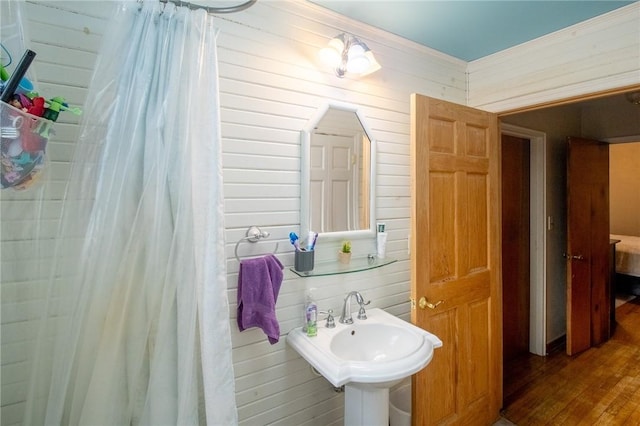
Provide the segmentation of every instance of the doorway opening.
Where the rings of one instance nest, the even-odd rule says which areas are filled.
[[[529,144],[529,204],[529,234],[528,238],[529,250],[529,313],[529,352],[542,356],[546,355],[546,260],[546,230],[547,226],[546,211],[546,134],[541,132],[505,123],[501,123],[501,134],[508,136],[527,140]]]
[[[530,139],[503,134],[501,138],[502,202],[502,278],[503,360],[505,366],[518,357],[529,353],[530,303],[530,172]],[[505,374],[505,386],[508,378]]]

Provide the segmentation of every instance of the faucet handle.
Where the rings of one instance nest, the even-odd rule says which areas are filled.
[[[371,302],[370,300],[366,302],[364,302],[364,299],[360,292],[355,292],[356,302],[361,306],[365,305],[369,305]]]
[[[367,318],[366,312],[364,307],[363,305],[365,304],[361,304],[360,307],[357,318],[360,320],[366,320]]]
[[[333,310],[331,309],[326,310],[328,311],[320,311],[319,313],[323,314],[327,314],[325,327],[328,328],[335,328],[335,323],[333,315]]]
[[[360,320],[366,320],[367,318],[366,312],[364,306],[368,305],[372,302],[370,300],[364,303],[364,299],[362,295],[358,292],[357,291],[355,295],[356,297],[356,301],[359,305],[360,307],[357,318]]]

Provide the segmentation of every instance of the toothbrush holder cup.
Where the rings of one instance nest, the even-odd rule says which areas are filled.
[[[309,251],[295,251],[294,266],[295,270],[299,272],[308,272],[313,270],[314,266],[314,253],[316,253],[313,250]]]

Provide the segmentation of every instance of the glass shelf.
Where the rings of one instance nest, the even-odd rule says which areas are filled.
[[[336,275],[362,271],[364,271],[377,268],[391,264],[397,261],[396,259],[387,258],[381,259],[376,258],[370,259],[366,257],[361,258],[352,258],[349,264],[344,264],[337,261],[316,263],[312,271],[302,272],[296,271],[292,266],[290,270],[301,277],[323,276]]]

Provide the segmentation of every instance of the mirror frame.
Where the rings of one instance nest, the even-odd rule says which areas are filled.
[[[356,105],[335,101],[331,101],[323,104],[316,112],[301,132],[301,218],[301,235],[305,235],[309,231],[310,221],[310,158],[311,136],[314,129],[320,122],[330,108],[338,109],[355,113],[365,134],[370,142],[369,205],[369,228],[358,230],[329,232],[319,233],[320,238],[331,240],[374,238],[376,234],[376,162],[376,143],[360,109]]]

